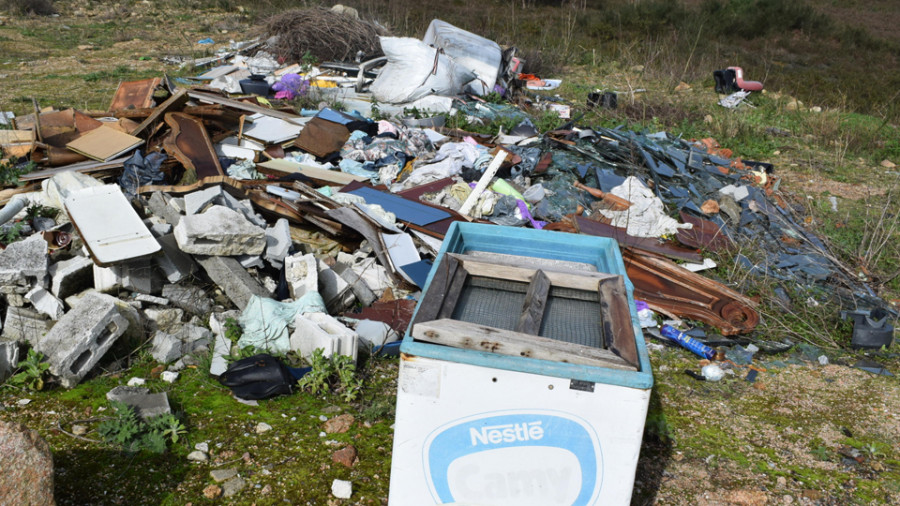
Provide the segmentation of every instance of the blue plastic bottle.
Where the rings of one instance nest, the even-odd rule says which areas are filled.
[[[689,336],[669,325],[662,325],[660,329],[661,335],[676,342],[683,347],[706,359],[711,359],[715,357],[716,352],[713,348],[706,345]]]

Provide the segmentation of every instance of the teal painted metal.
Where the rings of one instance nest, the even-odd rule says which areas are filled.
[[[434,265],[438,265],[446,254],[481,251],[586,263],[594,265],[599,272],[625,276],[625,283],[640,365],[637,371],[625,371],[593,366],[579,365],[455,348],[415,341],[408,330],[400,347],[400,353],[500,369],[616,385],[639,389],[651,389],[653,380],[648,354],[636,313],[633,295],[633,285],[627,277],[621,253],[616,242],[612,239],[560,232],[482,224],[454,222],[448,231]],[[422,293],[427,293],[434,275],[433,267]]]

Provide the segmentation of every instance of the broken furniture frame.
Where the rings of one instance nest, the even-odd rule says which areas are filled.
[[[413,320],[400,348],[401,354],[465,361],[473,364],[537,374],[628,386],[652,384],[648,355],[638,322],[632,296],[633,286],[625,275],[625,267],[617,246],[611,239],[539,230],[455,221],[450,227],[424,289]],[[594,320],[572,332],[563,332],[567,338],[581,338],[585,328],[604,337],[586,344],[559,343],[571,352],[568,357],[557,354],[555,349],[545,348],[540,353],[554,353],[554,360],[532,354],[542,345],[537,334],[525,335],[531,342],[532,355],[524,348],[507,354],[485,351],[474,338],[468,348],[435,345],[419,339],[416,324],[423,324],[422,333],[443,326],[442,332],[490,328],[477,336],[512,349],[522,344],[515,330],[522,319],[524,328],[534,327],[533,313],[523,316],[526,304],[518,305],[533,278],[538,279],[531,291],[533,300],[540,294],[541,276],[534,276],[539,270],[549,279],[550,291],[549,304],[566,304],[565,298],[577,295],[579,304],[589,304]],[[467,296],[464,287],[466,279],[470,281],[507,284],[518,283],[516,298],[499,299],[511,309],[500,316],[508,322],[501,330],[495,322],[468,319],[469,327],[459,322],[468,318],[455,318],[451,325],[437,321],[453,315],[460,300],[445,302],[448,287],[457,285],[462,297]],[[587,365],[576,363],[577,347],[592,348],[592,352],[605,352],[606,361]],[[458,264],[449,283],[441,285],[441,270],[446,257],[453,258]],[[612,326],[603,330],[598,298],[615,303],[603,311],[609,314],[605,321]],[[560,321],[558,308],[551,308],[542,318]],[[629,336],[633,344],[626,343],[618,336]],[[462,306],[457,316],[468,310]],[[428,302],[435,296],[440,302]],[[628,368],[615,368],[614,363]],[[498,337],[511,337],[502,341]]]
[[[568,363],[608,367],[634,371],[638,362],[635,340],[625,293],[623,276],[592,272],[565,270],[560,268],[514,264],[506,257],[448,254],[437,266],[428,292],[423,295],[413,326],[412,335],[418,340],[457,347]],[[557,335],[552,338],[543,336],[552,332],[545,328],[545,316],[548,321],[553,299],[560,300],[573,297],[564,295],[569,290],[598,301],[599,328],[596,335],[599,339],[587,345],[566,341],[570,339],[581,340],[586,336]],[[465,292],[482,281],[491,279],[510,281],[525,291],[523,307],[513,329],[496,326],[496,318],[485,315],[478,319],[480,311],[467,311],[463,301]],[[470,315],[481,321],[459,320],[461,313]],[[489,319],[492,326],[483,325]]]

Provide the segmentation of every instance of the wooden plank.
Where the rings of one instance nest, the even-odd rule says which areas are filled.
[[[510,356],[517,356],[566,363],[633,371],[637,369],[607,350],[511,331],[460,321],[445,319],[413,323],[412,336],[418,340],[460,348],[500,354]]]
[[[636,346],[633,322],[627,300],[627,294],[623,276],[615,276],[601,282],[599,288],[601,323],[603,330],[604,346],[630,364],[637,366],[639,363]]]
[[[537,270],[534,274],[529,285],[523,305],[523,310],[516,327],[516,331],[522,333],[535,335],[539,334],[548,297],[551,284],[550,280],[543,270]]]
[[[331,184],[345,185],[353,181],[368,181],[367,177],[354,175],[342,172],[339,170],[331,170],[323,169],[302,164],[286,159],[272,159],[257,165],[260,167],[287,174],[294,173],[298,173],[318,181],[324,181]]]
[[[464,288],[466,279],[469,274],[464,268],[457,268],[452,277],[449,281],[442,304],[436,319],[445,318],[451,318]]]
[[[520,266],[510,265],[502,261],[467,255],[449,254],[461,262],[470,275],[493,278],[498,278],[525,283],[529,283],[537,268],[533,266]],[[598,290],[600,281],[614,276],[606,273],[579,271],[560,268],[546,267],[541,267],[553,286],[569,288],[586,291],[594,292]]]
[[[415,322],[423,322],[437,319],[439,313],[457,270],[462,270],[460,263],[454,258],[450,256],[445,256],[437,266],[430,284],[420,301],[416,314]]]
[[[154,110],[150,115],[131,132],[131,134],[137,136],[151,125],[157,122],[162,115],[171,109],[180,105],[184,104],[187,100],[186,92],[183,90],[179,90],[157,107]]]
[[[467,216],[477,202],[479,198],[501,166],[507,155],[506,151],[500,150],[491,162],[478,182],[458,211],[460,215]]]
[[[221,104],[239,110],[252,113],[257,113],[276,118],[287,120],[299,119],[303,117],[293,114],[291,114],[281,111],[264,107],[258,105],[227,98],[208,93],[196,91],[188,91],[187,95],[191,98],[215,104]]]
[[[36,171],[20,176],[19,180],[23,182],[49,178],[57,174],[72,171],[88,173],[109,169],[121,168],[128,157],[123,157],[105,162],[99,162],[92,160],[87,161],[50,169],[44,169]]]

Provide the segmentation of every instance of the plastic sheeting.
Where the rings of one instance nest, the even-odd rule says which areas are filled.
[[[380,37],[381,47],[388,61],[370,87],[373,97],[380,102],[395,104],[414,101],[429,95],[455,96],[461,93],[465,85],[476,76],[465,67],[456,63],[453,59],[442,51],[414,38],[390,37]]]
[[[471,81],[466,83],[464,91],[483,96],[492,92],[497,79],[502,58],[501,49],[497,43],[488,39],[459,28],[439,19],[434,19],[430,24],[423,38],[423,43],[442,49],[459,65],[470,71],[476,77]]]
[[[140,186],[163,183],[166,180],[165,175],[160,169],[161,165],[167,158],[166,154],[158,152],[149,153],[145,158],[139,149],[133,153],[129,159],[124,162],[124,169],[123,174],[119,177],[118,182],[126,196],[131,197],[137,194],[137,190]]]
[[[294,302],[280,302],[273,299],[254,296],[250,299],[238,320],[244,332],[238,342],[240,348],[252,346],[259,350],[265,351],[276,354],[282,354],[290,351],[290,334],[287,327],[292,324],[298,314],[312,312],[326,312],[324,301],[318,292],[310,292]]]
[[[600,210],[599,212],[611,220],[611,225],[618,227],[626,228],[629,235],[638,237],[653,238],[676,233],[678,229],[691,229],[691,224],[682,224],[667,215],[662,201],[635,176],[628,176],[623,184],[612,189],[610,193],[632,202],[632,206],[628,209],[623,211]]]

